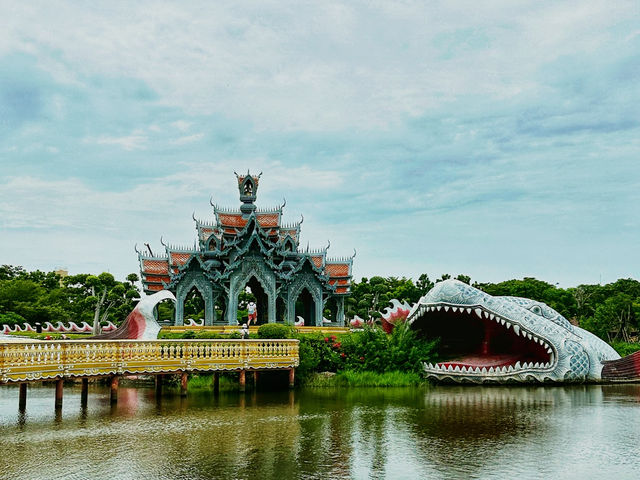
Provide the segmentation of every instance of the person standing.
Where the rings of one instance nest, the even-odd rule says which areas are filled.
[[[248,324],[251,325],[252,321],[256,324],[257,324],[257,307],[256,305],[253,301],[248,304],[247,310],[248,312]]]

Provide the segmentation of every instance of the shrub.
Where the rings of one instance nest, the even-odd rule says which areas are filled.
[[[630,355],[640,350],[640,343],[616,342],[612,343],[612,347],[623,357]]]
[[[195,338],[200,339],[218,339],[223,337],[219,334],[215,332],[211,331],[203,330],[204,331],[200,331],[195,334]]]
[[[258,329],[258,338],[269,339],[284,339],[292,337],[292,330],[289,326],[281,324],[272,323],[261,325]]]
[[[8,312],[6,313],[0,314],[0,326],[5,324],[12,327],[17,324],[21,325],[26,322],[25,318],[18,314],[14,312]]]
[[[182,336],[183,339],[195,339],[196,337],[196,332],[192,330],[188,330],[184,332]]]

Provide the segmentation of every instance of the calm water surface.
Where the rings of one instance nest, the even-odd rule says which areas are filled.
[[[192,394],[186,399],[167,395],[157,402],[152,389],[121,387],[118,405],[110,406],[106,387],[91,387],[87,409],[81,408],[79,388],[65,388],[64,408],[57,416],[53,408],[53,387],[30,386],[26,414],[18,414],[18,388],[0,386],[0,479],[126,479],[299,478],[483,478],[585,478],[640,479],[640,385],[617,386],[536,387],[437,387],[414,389],[363,389],[262,393]]]

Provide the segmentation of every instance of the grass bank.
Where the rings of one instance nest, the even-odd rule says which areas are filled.
[[[332,375],[328,375],[324,373],[315,373],[304,383],[304,387],[405,387],[422,385],[426,383],[420,374],[413,372],[408,372],[394,371],[381,373],[366,371],[358,371],[360,372],[346,370]]]

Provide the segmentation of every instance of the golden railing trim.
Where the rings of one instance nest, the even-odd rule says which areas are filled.
[[[122,374],[169,373],[181,371],[213,371],[250,369],[254,370],[295,368],[299,363],[299,341],[292,339],[252,339],[248,340],[228,339],[181,339],[140,341],[132,340],[71,340],[39,341],[20,343],[0,343],[0,382],[13,382],[70,377]]]

